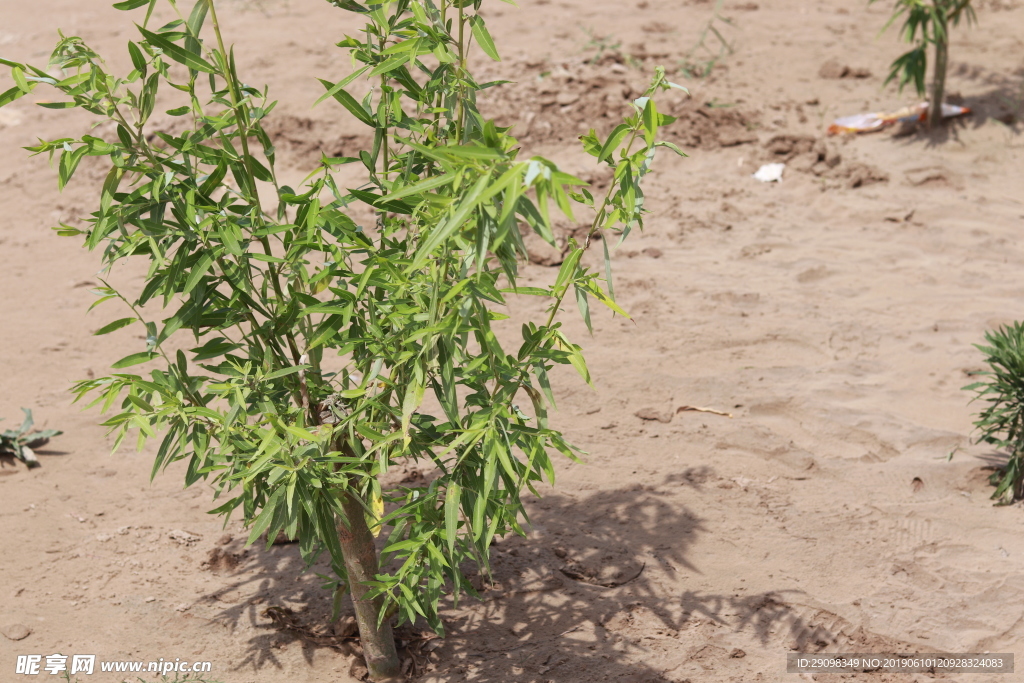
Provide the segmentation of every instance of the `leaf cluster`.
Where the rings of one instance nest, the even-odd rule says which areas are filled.
[[[980,374],[988,379],[967,385],[964,389],[975,393],[974,399],[986,405],[973,424],[980,433],[979,441],[1007,451],[1011,457],[1005,468],[993,474],[990,482],[997,487],[992,497],[1007,505],[1024,494],[1024,322],[1016,322],[985,334],[987,345],[975,345],[984,355],[989,370]]]
[[[882,30],[882,33],[902,17],[903,23],[899,33],[901,40],[914,46],[892,62],[885,85],[895,80],[901,93],[907,84],[912,82],[919,97],[926,94],[927,54],[929,46],[948,42],[948,29],[959,25],[964,17],[970,25],[976,21],[976,15],[970,0],[895,0],[892,15]],[[879,0],[869,0],[870,5]]]
[[[701,30],[696,41],[679,62],[679,72],[687,78],[707,78],[712,72],[715,66],[725,58],[735,52],[734,41],[729,41],[723,31],[727,31],[726,26],[735,28],[734,20],[722,14],[724,0],[716,0],[711,16]]]
[[[34,430],[34,421],[31,410],[22,408],[25,417],[20,427],[16,429],[0,432],[0,454],[11,455],[18,458],[30,468],[41,465],[32,450],[47,444],[51,438],[64,433],[58,430]]]

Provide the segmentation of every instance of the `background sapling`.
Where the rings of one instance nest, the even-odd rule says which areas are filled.
[[[965,17],[969,25],[977,20],[970,0],[896,0],[891,17],[884,27],[883,31],[900,18],[905,17],[900,33],[902,40],[915,46],[894,61],[885,83],[897,80],[901,92],[905,85],[912,82],[919,96],[925,96],[929,46],[934,46],[931,93],[927,124],[930,128],[936,126],[942,119],[941,109],[945,98],[945,85],[948,63],[949,29],[957,26]]]

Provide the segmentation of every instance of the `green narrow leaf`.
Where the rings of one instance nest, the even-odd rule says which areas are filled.
[[[476,15],[470,18],[472,33],[477,42],[487,55],[495,61],[501,61],[495,45],[485,25],[483,17]]]
[[[485,518],[488,499],[486,493],[483,495],[478,495],[475,503],[473,507],[472,524],[473,537],[474,541],[478,541],[485,528],[484,522]]]
[[[24,90],[16,86],[0,94],[0,107],[5,106],[27,94]],[[34,83],[30,85],[34,87]]]
[[[116,166],[112,166],[105,179],[101,192],[101,212],[106,213],[109,209],[113,200],[113,196],[117,189],[124,172],[124,169]]]
[[[365,124],[376,129],[376,122],[373,116],[353,97],[343,89],[335,89],[337,85],[326,80],[317,78],[331,94],[333,98],[337,101],[358,119]]]
[[[275,515],[279,501],[285,490],[284,488],[278,488],[273,494],[267,502],[257,518],[254,524],[247,541],[246,546],[250,545],[256,541],[264,531],[268,529]]]
[[[535,374],[544,396],[551,407],[557,409],[557,407],[546,369],[542,361],[537,361],[534,366]]]
[[[222,159],[214,170],[209,175],[200,187],[201,194],[209,196],[212,191],[218,187],[225,176],[227,172],[227,162]],[[232,254],[241,255],[241,251],[232,251],[229,246],[229,250]]]
[[[55,110],[75,108],[79,106],[75,101],[68,101],[66,102],[40,102],[36,104],[43,108],[51,109]]]
[[[207,15],[210,4],[210,0],[198,0],[194,6],[187,21],[187,25],[192,36],[198,37],[201,31],[201,29]]]
[[[688,155],[684,152],[675,144],[667,141],[659,141],[654,144],[655,147],[665,147],[672,150],[678,155],[682,157],[688,157]]]
[[[582,255],[583,250],[577,246],[573,240],[570,240],[570,252],[561,266],[553,288],[556,292],[561,291],[562,286],[567,284],[574,275],[575,275],[578,263]]]
[[[642,113],[642,120],[645,131],[645,141],[648,146],[653,145],[658,128],[659,122],[659,117],[654,99],[651,98],[647,100]]]
[[[372,77],[391,72],[400,67],[409,61],[411,55],[407,54],[402,54],[390,58],[380,63],[370,72],[369,76]]]
[[[138,29],[149,44],[160,49],[164,54],[173,60],[195,70],[213,74],[218,70],[211,64],[195,54],[175,44],[163,36],[149,31],[142,27],[137,25]]]
[[[193,267],[182,291],[186,294],[190,293],[197,286],[212,264],[214,260],[214,256],[210,250],[205,250],[197,262]]]
[[[134,68],[144,77],[146,76],[147,68],[147,61],[141,49],[133,42],[129,40],[128,46],[130,57]]]
[[[143,352],[132,354],[123,358],[112,365],[111,368],[119,369],[147,362],[156,358],[160,355],[156,352],[146,351],[148,352]]]
[[[455,482],[451,482],[448,487],[444,505],[445,509],[445,531],[447,544],[450,554],[454,554],[454,549],[456,538],[458,522],[458,517],[462,487]]]
[[[28,82],[25,78],[24,71],[20,66],[16,66],[11,70],[11,74],[17,86],[27,94],[31,89]]]
[[[371,67],[365,65],[329,88],[325,94],[324,94],[314,102],[314,107],[330,97],[334,97],[336,93],[340,91]],[[326,85],[327,81],[320,81]]]
[[[176,427],[168,430],[159,447],[151,473],[150,481],[152,482],[159,471],[170,462],[176,452],[181,451],[177,443],[179,432],[178,428]]]
[[[402,431],[405,447],[409,444],[411,439],[409,432],[412,415],[422,402],[425,390],[423,385],[413,380],[407,388],[402,405],[402,417],[401,421]]]
[[[139,318],[131,317],[127,317],[112,322],[100,328],[100,329],[93,333],[96,336],[104,335],[127,326],[137,321]]]
[[[125,1],[116,3],[112,5],[113,8],[124,11],[135,9],[143,6],[149,3],[150,0],[125,0]]]
[[[449,184],[455,180],[456,174],[450,173],[440,176],[431,177],[406,186],[395,192],[388,194],[381,199],[384,201],[392,201],[430,190],[438,188]]]
[[[149,412],[153,412],[154,407],[142,398],[132,394],[128,394],[127,398],[130,402],[139,408],[145,411]]]
[[[628,319],[631,319],[627,312],[620,307],[609,295],[604,292],[596,282],[591,282],[587,289],[592,293],[604,304],[614,312]]]
[[[591,384],[591,377],[581,350],[579,346],[571,343],[559,330],[554,333],[556,341],[562,350],[568,352],[568,357],[569,363],[573,366],[588,385]]]
[[[201,347],[194,348],[190,350],[194,355],[192,360],[197,361],[207,360],[222,355],[239,348],[239,345],[230,342],[223,337],[219,337],[209,341]]]
[[[623,123],[615,127],[603,146],[598,156],[598,161],[604,161],[610,158],[622,141],[630,131],[630,127]]]
[[[586,290],[578,285],[575,285],[575,292],[578,306],[587,328],[590,334],[593,335],[593,332]]]
[[[614,301],[614,291],[612,273],[610,256],[608,242],[605,235],[601,234],[602,240],[604,263],[605,273],[609,296]]]
[[[72,178],[81,160],[89,149],[85,144],[71,152],[64,151],[61,155],[58,165],[58,189],[63,190]]]
[[[481,200],[481,196],[490,179],[490,175],[483,175],[465,195],[455,212],[446,220],[434,228],[423,242],[412,264],[409,268],[409,272],[422,268],[432,252],[446,240],[453,232],[459,228],[466,219],[471,211],[475,209]]]
[[[300,365],[292,366],[275,371],[268,374],[263,377],[264,382],[299,372],[308,369],[309,365],[302,364]]]

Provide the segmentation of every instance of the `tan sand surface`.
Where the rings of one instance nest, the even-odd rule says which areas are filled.
[[[575,319],[568,326],[588,354],[596,391],[568,371],[558,375],[556,424],[589,454],[585,465],[559,464],[559,485],[529,506],[534,524],[528,537],[503,540],[494,549],[497,585],[444,611],[451,634],[447,641],[411,642],[420,681],[505,682],[840,680],[840,676],[785,674],[789,651],[1024,652],[1024,517],[1019,506],[993,508],[985,469],[999,456],[971,443],[970,373],[982,369],[978,344],[986,329],[1024,316],[1024,139],[1024,10],[1018,0],[985,0],[978,9],[979,26],[954,33],[949,93],[975,113],[942,130],[827,139],[823,131],[835,116],[905,107],[914,96],[882,85],[888,64],[901,50],[894,32],[877,37],[889,7],[834,0],[725,3],[723,32],[735,45],[706,79],[689,79],[692,97],[671,96],[663,107],[681,118],[668,135],[691,153],[689,159],[659,158],[648,189],[649,223],[614,252],[617,295],[635,322],[595,314],[593,339]],[[48,228],[91,212],[102,177],[89,166],[58,195],[54,169],[19,149],[37,139],[87,132],[91,117],[35,107],[40,91],[0,111],[0,410],[9,427],[25,406],[45,426],[63,429],[33,472],[7,461],[0,470],[0,627],[22,624],[31,631],[22,641],[0,636],[0,681],[12,681],[16,654],[95,653],[102,659],[189,659],[213,661],[214,679],[226,683],[348,681],[360,670],[350,642],[330,636],[328,595],[291,545],[243,549],[245,533],[208,515],[210,490],[201,485],[182,491],[180,466],[149,482],[152,450],[113,454],[97,413],[70,405],[70,382],[99,374],[143,343],[128,329],[99,339],[90,334],[118,314],[109,306],[86,313],[100,260]],[[606,131],[658,62],[675,69],[692,48],[714,5],[676,0],[523,0],[521,9],[493,2],[484,10],[505,60],[479,68],[517,83],[487,95],[481,108],[518,128],[524,150],[553,156],[568,170],[601,184],[573,142],[592,125]],[[361,133],[336,106],[309,107],[321,92],[314,75],[336,80],[350,69],[346,55],[332,44],[358,28],[346,14],[315,0],[225,0],[222,19],[247,81],[268,84],[281,103],[272,125],[287,175],[298,181],[320,154],[353,150]],[[133,19],[99,0],[0,0],[0,57],[44,63],[60,29],[81,36],[124,68]],[[750,177],[759,164],[786,161],[782,183],[762,184]],[[621,45],[594,63],[584,28]],[[856,674],[842,680],[925,681],[932,675]],[[527,265],[526,280],[551,281],[555,268]],[[117,280],[130,289],[142,274],[132,265]],[[994,675],[946,676],[946,680],[1011,681]],[[709,407],[733,416],[678,410],[682,406]],[[536,261],[559,260],[538,247]],[[82,682],[122,679],[97,673]]]

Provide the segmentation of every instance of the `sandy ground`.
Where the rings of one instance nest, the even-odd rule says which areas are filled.
[[[534,527],[528,537],[503,540],[494,550],[498,582],[484,596],[447,609],[448,640],[410,643],[422,681],[775,681],[813,678],[784,673],[788,651],[1024,652],[1024,518],[1019,507],[993,508],[984,468],[999,457],[972,444],[967,374],[982,368],[976,344],[985,330],[1023,315],[1024,146],[1018,121],[1024,114],[1024,12],[1017,2],[983,2],[977,27],[955,33],[949,90],[975,114],[932,136],[914,132],[826,140],[823,130],[834,116],[902,107],[914,98],[882,86],[887,64],[902,50],[893,33],[875,39],[886,18],[886,4],[781,0],[724,5],[734,49],[705,80],[684,80],[694,95],[664,105],[682,117],[669,134],[692,154],[688,160],[660,158],[649,187],[649,227],[615,252],[617,294],[636,324],[597,315],[593,340],[576,321],[569,328],[585,346],[598,389],[562,373],[556,422],[589,454],[586,465],[560,464],[558,487],[530,506]],[[61,195],[52,169],[18,149],[36,139],[86,132],[90,118],[39,109],[27,98],[0,112],[0,378],[0,414],[13,423],[28,406],[43,425],[64,429],[33,472],[8,462],[0,470],[0,509],[4,527],[0,573],[0,680],[12,682],[16,654],[93,653],[104,659],[208,659],[223,683],[347,681],[360,672],[350,644],[331,635],[327,594],[291,546],[243,549],[244,533],[205,514],[211,497],[203,485],[184,491],[176,468],[148,483],[152,452],[112,455],[97,413],[70,405],[69,382],[97,374],[142,343],[127,330],[101,339],[90,335],[117,312],[102,308],[87,315],[99,259],[47,228],[93,210],[98,176],[88,171]],[[495,3],[485,11],[506,61],[483,69],[519,82],[489,97],[483,109],[519,127],[523,146],[558,158],[570,172],[591,173],[572,141],[590,126],[607,129],[656,62],[675,68],[692,47],[713,6],[676,0],[528,0],[521,9]],[[298,179],[320,151],[351,150],[360,131],[329,104],[309,110],[319,91],[314,75],[337,80],[349,64],[333,43],[356,28],[343,12],[314,1],[226,2],[222,16],[248,81],[268,84],[282,103],[275,132],[287,172]],[[44,63],[59,28],[85,38],[123,67],[131,19],[98,0],[0,0],[0,55]],[[749,175],[769,160],[788,162],[782,184],[760,184]],[[583,27],[621,46],[592,65]],[[925,681],[929,675],[862,674],[852,680]],[[532,263],[527,280],[549,281],[555,269]],[[678,411],[681,406],[711,407],[734,416]],[[965,675],[947,680],[1018,680],[1013,676]],[[15,642],[14,623],[31,632]]]

